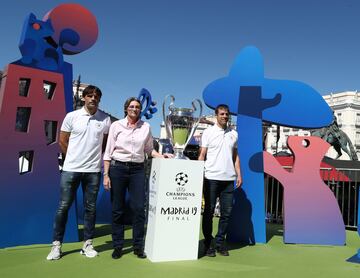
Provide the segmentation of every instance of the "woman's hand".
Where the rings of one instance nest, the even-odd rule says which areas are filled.
[[[163,156],[163,158],[174,158],[174,155],[170,153],[164,153]]]
[[[105,190],[109,191],[111,187],[111,182],[109,177],[107,173],[105,176],[104,174],[103,181],[103,185]]]
[[[158,158],[173,158],[174,156],[173,154],[167,153],[161,154],[155,150],[152,150],[151,155],[154,159],[155,157]]]

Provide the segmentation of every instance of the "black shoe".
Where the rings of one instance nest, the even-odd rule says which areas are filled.
[[[114,259],[118,259],[122,257],[122,248],[120,247],[115,247],[113,252],[112,254],[112,258]]]
[[[139,258],[143,259],[147,258],[146,254],[144,253],[143,249],[134,249],[133,253]]]
[[[216,248],[217,253],[218,253],[223,256],[229,256],[229,253],[226,247],[222,246]]]
[[[205,256],[211,257],[215,257],[216,255],[215,249],[211,247],[210,247],[206,249]]]

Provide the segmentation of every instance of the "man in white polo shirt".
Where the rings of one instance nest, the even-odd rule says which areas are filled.
[[[47,257],[47,260],[56,260],[61,258],[61,246],[63,239],[69,210],[76,196],[77,189],[81,182],[84,195],[84,242],[83,247],[80,253],[88,257],[93,257],[97,256],[97,251],[93,249],[92,240],[94,235],[96,212],[96,201],[99,189],[101,173],[101,157],[106,145],[107,135],[111,124],[110,117],[106,114],[98,109],[98,105],[102,95],[101,90],[94,86],[90,85],[83,90],[82,99],[85,105],[81,109],[68,113],[62,123],[59,140],[59,144],[63,155],[65,155],[65,159],[61,176],[60,189],[61,189],[59,206],[56,212],[53,235],[53,243],[51,251]]]
[[[242,180],[240,170],[240,163],[237,151],[237,141],[238,135],[236,131],[228,127],[229,116],[229,109],[227,105],[222,104],[217,106],[215,110],[216,120],[215,125],[208,128],[202,134],[199,160],[205,160],[204,196],[205,204],[202,222],[202,228],[205,240],[204,241],[206,256],[212,257],[216,257],[216,250],[220,255],[229,256],[229,252],[224,244],[229,220],[232,208],[234,185],[236,179],[236,187],[240,187]],[[212,221],[217,198],[219,197],[220,201],[220,216],[217,234],[215,238],[215,249],[212,243],[213,238],[212,233],[213,221]]]

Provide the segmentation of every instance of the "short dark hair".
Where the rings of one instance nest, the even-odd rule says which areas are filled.
[[[221,109],[222,110],[227,110],[225,111],[229,112],[229,109],[228,105],[224,104],[219,104],[215,109],[215,115],[217,115],[219,110]]]
[[[135,97],[131,97],[127,99],[124,104],[124,114],[126,118],[127,114],[127,109],[132,101],[134,101],[138,102],[140,106],[140,110],[142,110],[142,105],[139,99]]]
[[[89,85],[83,90],[82,95],[82,97],[84,97],[89,94],[95,93],[96,94],[101,98],[102,94],[101,90],[97,87],[93,85]]]

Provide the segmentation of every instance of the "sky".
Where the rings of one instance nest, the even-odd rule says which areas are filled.
[[[129,96],[137,96],[142,87],[148,89],[157,103],[158,111],[150,121],[154,137],[159,136],[162,117],[162,105],[165,95],[170,94],[175,95],[175,106],[190,108],[192,100],[196,98],[202,99],[202,92],[207,85],[215,80],[226,76],[235,58],[241,49],[250,45],[256,46],[263,55],[264,61],[265,77],[276,79],[298,80],[306,83],[316,89],[321,95],[349,90],[354,91],[360,89],[359,67],[360,63],[360,42],[359,29],[360,1],[356,0],[228,0],[118,0],[86,1],[71,1],[82,4],[96,16],[99,28],[99,37],[93,47],[77,55],[64,56],[65,61],[73,64],[74,80],[80,73],[82,82],[97,85],[102,90],[103,95],[100,106],[104,110],[118,117],[123,117],[123,103]],[[1,5],[0,14],[0,68],[20,58],[18,44],[24,19],[31,11],[40,19],[50,10],[60,4],[69,1],[41,0],[13,0]],[[205,108],[203,114],[213,114],[212,110]]]

